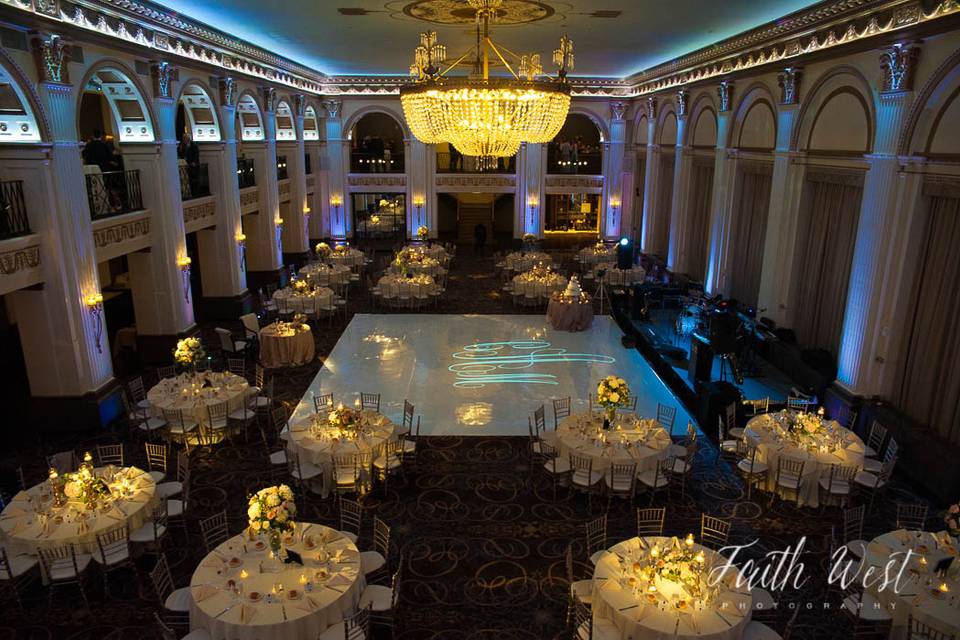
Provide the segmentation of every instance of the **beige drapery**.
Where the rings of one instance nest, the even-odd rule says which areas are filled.
[[[714,173],[714,158],[708,158],[702,159],[696,158],[693,165],[690,200],[690,214],[687,231],[689,239],[688,246],[688,275],[701,281],[705,278],[707,261],[710,214]]]
[[[669,250],[669,239],[671,218],[672,195],[674,176],[674,162],[675,154],[671,146],[668,151],[662,148],[660,158],[660,177],[657,191],[656,232],[653,245],[654,251],[665,259]]]
[[[741,168],[737,176],[732,217],[732,232],[730,240],[730,263],[728,268],[730,297],[737,299],[741,306],[756,305],[759,291],[772,180],[772,167],[768,164],[751,164]]]
[[[918,266],[914,286],[914,297],[906,319],[901,364],[894,393],[896,404],[908,415],[930,426],[952,442],[960,443],[960,331],[960,298],[957,291],[960,273],[960,188],[944,189],[947,185],[932,185],[924,191],[928,205],[926,225],[918,257]]]
[[[836,170],[829,173],[818,171],[808,172],[801,199],[794,254],[790,306],[792,310],[790,323],[801,347],[824,349],[836,356],[839,349],[857,227],[863,192],[863,173]]]
[[[646,161],[644,156],[638,154],[635,173],[636,178],[635,182],[636,188],[636,203],[633,214],[631,229],[631,236],[639,247],[641,240],[641,236],[643,212],[643,207],[645,196],[645,191]]]

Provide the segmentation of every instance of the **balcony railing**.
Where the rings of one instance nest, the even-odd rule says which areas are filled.
[[[515,161],[515,156],[507,158],[495,158],[485,161],[473,156],[465,156],[457,154],[452,155],[448,152],[437,152],[437,173],[489,173],[512,174],[516,172]]]
[[[288,179],[287,162],[286,156],[277,156],[277,180],[284,180]]]
[[[128,170],[86,174],[87,195],[92,218],[97,219],[123,214],[143,209],[142,198],[139,175],[139,170]]]
[[[358,152],[351,153],[351,172],[356,173],[404,173],[404,159],[402,155],[391,155],[387,157],[380,155]]]
[[[181,197],[182,201],[185,201],[211,195],[210,188],[208,164],[188,165],[179,165]]]
[[[562,156],[557,149],[551,148],[548,155],[548,174],[567,174],[598,175],[602,174],[602,154],[595,152],[572,155]]]
[[[242,189],[256,186],[256,181],[254,160],[243,157],[238,157],[238,167],[237,171],[239,188]]]
[[[313,173],[312,167],[311,156],[309,153],[305,153],[304,157],[304,161],[305,175],[309,175]]]
[[[23,193],[23,181],[0,181],[0,240],[31,234]]]

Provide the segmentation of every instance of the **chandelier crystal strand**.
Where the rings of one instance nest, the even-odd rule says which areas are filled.
[[[468,57],[469,51],[444,70],[438,66],[446,59],[445,48],[438,43],[435,32],[422,33],[410,71],[416,82],[401,89],[401,100],[406,120],[415,137],[426,144],[449,143],[464,155],[480,157],[482,166],[489,168],[495,165],[497,157],[510,157],[517,153],[522,142],[547,143],[556,136],[565,121],[570,106],[570,92],[565,80],[566,69],[572,69],[572,42],[565,35],[553,56],[561,71],[555,80],[537,80],[543,72],[539,54],[517,56],[509,52],[505,54],[489,38],[489,23],[495,19],[503,0],[468,0],[477,17],[477,43],[475,59],[467,63],[473,66],[473,76],[448,78],[445,74]],[[489,67],[499,61],[514,77],[489,78]],[[516,59],[509,64],[504,55]]]

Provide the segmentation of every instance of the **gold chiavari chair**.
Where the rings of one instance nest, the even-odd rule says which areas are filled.
[[[596,565],[602,555],[606,553],[607,545],[607,514],[604,515],[588,522],[585,525],[585,532],[586,552],[592,565]]]
[[[337,499],[339,504],[340,527],[338,532],[346,537],[352,542],[356,544],[361,531],[362,523],[362,507],[358,501],[351,500],[340,494]]]
[[[361,400],[361,408],[364,410],[371,410],[379,413],[380,407],[381,393],[373,393],[361,392],[360,396]]]
[[[96,458],[98,466],[103,466],[112,465],[120,467],[124,466],[124,453],[123,444],[112,444],[108,445],[97,445],[95,450],[96,452]]]
[[[226,541],[229,536],[226,509],[200,521],[200,527],[206,551],[210,553],[219,545]]]
[[[639,537],[662,536],[665,518],[666,508],[661,506],[660,508],[648,508],[644,509],[638,508],[636,513],[637,517],[637,534]]]
[[[896,529],[903,529],[913,531],[924,531],[928,513],[928,506],[924,504],[898,504],[896,512]]]
[[[554,429],[556,430],[561,420],[571,416],[571,399],[568,395],[567,397],[555,399],[552,400],[554,413]]]
[[[86,573],[92,561],[92,556],[88,554],[78,554],[72,543],[60,546],[43,548],[38,549],[39,560],[44,580],[49,590],[49,598],[51,606],[55,588],[68,585],[77,585],[86,608],[89,612],[89,603],[84,586]]]
[[[94,554],[93,559],[100,567],[104,582],[104,593],[109,595],[109,585],[108,578],[109,574],[118,569],[127,567],[134,570],[138,574],[136,565],[133,561],[130,546],[129,530],[127,525],[123,524],[96,535],[97,547],[97,553]]]
[[[731,522],[702,513],[701,518],[701,524],[700,541],[703,546],[713,550],[718,550],[727,545],[731,526]]]
[[[376,583],[387,576],[389,568],[390,544],[391,528],[379,516],[375,516],[373,536],[374,550],[361,552],[361,569],[368,583]]]

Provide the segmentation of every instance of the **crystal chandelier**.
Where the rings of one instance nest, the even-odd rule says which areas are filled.
[[[570,92],[566,80],[567,71],[573,69],[573,42],[564,35],[553,58],[559,69],[556,79],[538,79],[544,74],[539,55],[518,55],[493,42],[489,35],[491,22],[495,19],[503,0],[467,0],[476,13],[476,45],[443,68],[446,58],[446,48],[437,42],[436,32],[422,33],[409,74],[417,80],[401,89],[401,99],[405,117],[414,137],[427,144],[448,142],[464,155],[481,157],[481,164],[490,165],[493,158],[515,156],[522,142],[547,143],[555,137],[566,120],[570,102]],[[473,67],[468,76],[448,77],[447,72],[461,65]],[[509,72],[510,77],[490,78],[490,67],[501,65]]]

